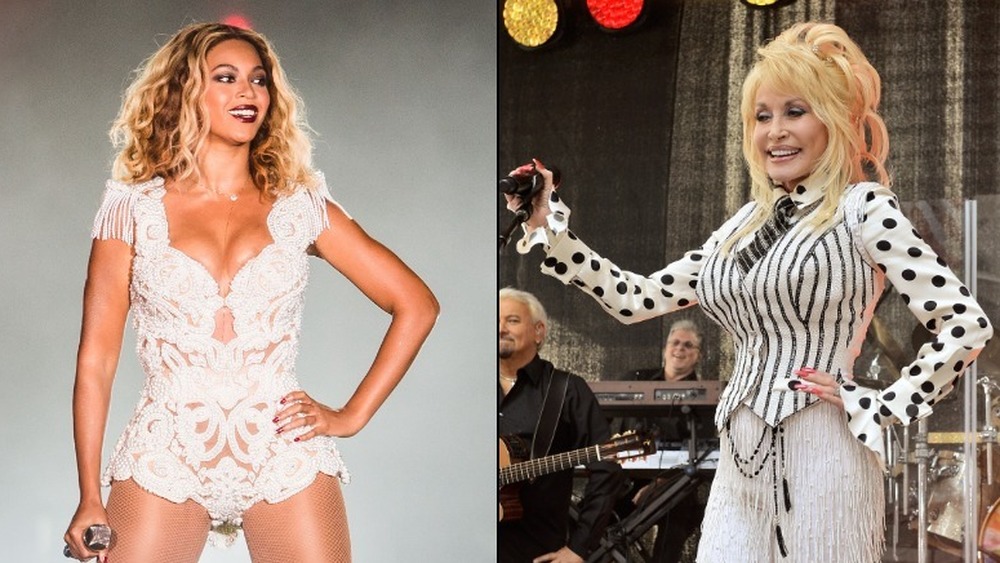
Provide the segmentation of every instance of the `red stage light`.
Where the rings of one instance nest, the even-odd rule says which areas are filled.
[[[226,16],[222,19],[222,23],[235,27],[250,30],[254,29],[248,18],[241,14],[233,13]]]
[[[587,0],[587,6],[592,16],[599,25],[607,30],[616,31],[621,30],[635,23],[641,14],[644,6],[643,0]]]

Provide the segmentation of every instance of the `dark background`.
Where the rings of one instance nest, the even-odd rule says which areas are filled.
[[[882,112],[892,141],[889,163],[894,189],[923,233],[964,279],[962,199],[980,199],[979,296],[992,319],[998,318],[995,227],[986,219],[996,207],[998,168],[998,68],[1000,5],[992,1],[795,1],[775,9],[755,9],[734,0],[653,0],[637,26],[614,34],[598,28],[582,1],[566,2],[564,15],[569,24],[553,44],[532,51],[521,48],[507,34],[498,5],[499,99],[499,143],[498,178],[533,156],[562,170],[561,194],[573,210],[571,228],[595,250],[628,270],[648,274],[679,258],[683,251],[700,245],[716,226],[748,200],[749,183],[742,157],[738,107],[741,85],[757,46],[798,21],[821,20],[839,24],[859,43],[883,78]],[[660,365],[660,348],[671,322],[689,317],[705,330],[702,373],[711,378],[728,376],[732,347],[696,307],[639,325],[620,325],[583,293],[539,274],[540,250],[521,257],[511,244],[500,256],[500,283],[536,293],[550,312],[550,339],[543,354],[560,366],[590,379],[621,377],[627,370]],[[896,294],[889,294],[879,312],[909,362],[914,321]],[[863,376],[879,348],[868,345],[854,373]],[[881,353],[882,377],[894,379],[897,372]],[[499,201],[498,224],[504,227],[511,217]]]

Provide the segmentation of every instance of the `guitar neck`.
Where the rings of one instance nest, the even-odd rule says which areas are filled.
[[[596,445],[510,465],[499,470],[499,485],[502,487],[509,484],[533,479],[540,476],[561,471],[592,462],[602,460],[600,445]]]

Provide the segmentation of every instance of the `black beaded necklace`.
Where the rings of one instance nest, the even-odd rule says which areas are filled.
[[[778,523],[779,511],[778,481],[780,476],[785,512],[789,512],[791,508],[790,491],[785,472],[785,456],[784,425],[780,423],[774,427],[765,425],[752,453],[748,457],[744,457],[737,449],[735,442],[732,438],[731,417],[725,421],[725,429],[731,454],[735,465],[740,474],[749,480],[758,476],[764,469],[769,459],[772,474],[774,514],[775,518],[775,534],[781,556],[786,558],[788,553],[781,527]],[[762,449],[764,443],[768,442],[767,449]]]

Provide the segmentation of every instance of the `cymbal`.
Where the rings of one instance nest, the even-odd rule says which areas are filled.
[[[958,444],[963,443],[967,440],[973,442],[981,444],[986,443],[995,443],[997,440],[993,434],[988,435],[980,432],[973,433],[955,432],[927,432],[927,444]]]

